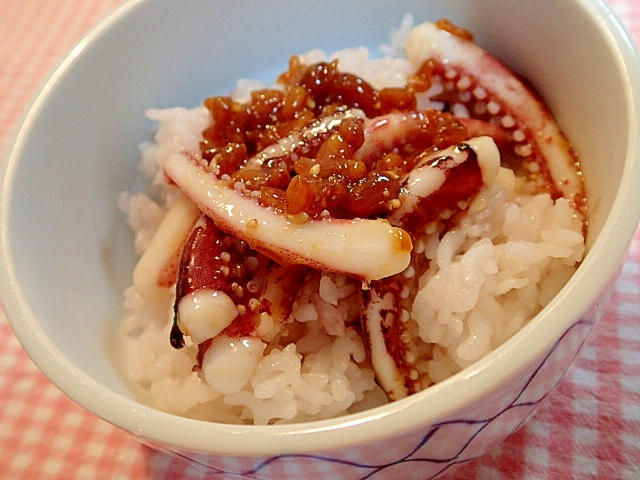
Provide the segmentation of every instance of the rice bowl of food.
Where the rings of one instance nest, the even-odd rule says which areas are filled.
[[[157,447],[185,456],[215,471],[238,476],[328,478],[430,478],[479,455],[520,426],[563,377],[597,319],[640,216],[640,203],[630,195],[638,181],[638,59],[623,31],[601,3],[577,2],[544,6],[455,2],[341,7],[341,18],[306,4],[282,9],[296,28],[286,33],[273,28],[277,8],[256,5],[258,23],[238,36],[241,5],[215,7],[194,1],[173,16],[171,2],[130,2],[92,33],[50,80],[26,119],[4,171],[2,220],[4,303],[13,328],[33,360],[66,394],[91,411]],[[578,29],[580,37],[545,21],[547,8]],[[30,167],[46,153],[53,170]],[[41,242],[56,245],[56,256],[44,251]],[[153,36],[156,25],[165,25],[166,37]],[[587,42],[590,54],[574,51]],[[100,98],[99,114],[90,107]],[[52,122],[64,113],[67,123]]]

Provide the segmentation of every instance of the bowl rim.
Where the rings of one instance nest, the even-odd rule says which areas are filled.
[[[148,0],[129,0],[104,19],[81,40],[53,72],[33,101],[12,140],[0,174],[1,189],[0,198],[0,297],[10,324],[17,338],[39,369],[72,400],[99,417],[145,440],[165,447],[219,455],[254,456],[278,455],[289,452],[306,453],[335,450],[401,435],[417,424],[431,425],[462,410],[471,400],[465,392],[476,391],[475,398],[484,396],[509,380],[514,374],[545,354],[551,344],[550,339],[557,339],[589,310],[590,301],[572,301],[579,284],[583,299],[595,299],[615,278],[620,266],[606,258],[623,259],[636,229],[629,218],[640,219],[640,198],[633,198],[640,176],[640,134],[629,138],[621,188],[612,205],[611,213],[582,264],[567,284],[548,306],[502,346],[453,377],[405,399],[358,413],[332,419],[287,425],[254,426],[221,424],[185,418],[160,411],[120,394],[115,394],[76,368],[46,337],[24,297],[15,272],[7,228],[8,206],[12,191],[11,178],[39,108],[74,62],[129,12],[146,4]],[[601,0],[573,0],[577,7],[588,13],[593,23],[607,33],[607,40],[619,56],[618,65],[625,79],[630,129],[640,133],[640,58],[632,40],[609,7]],[[552,313],[565,321],[553,323],[546,320]],[[525,358],[518,355],[525,343],[530,354]],[[543,331],[536,327],[542,323],[555,325]],[[598,272],[598,276],[585,281],[590,272]],[[606,249],[609,255],[594,255]],[[349,435],[335,435],[349,429]]]

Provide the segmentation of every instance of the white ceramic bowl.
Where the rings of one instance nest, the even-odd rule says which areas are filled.
[[[106,20],[74,49],[38,96],[3,167],[0,219],[2,300],[14,331],[35,363],[65,393],[85,408],[147,442],[194,460],[214,471],[255,478],[428,478],[479,455],[516,429],[562,378],[602,310],[640,216],[640,63],[629,39],[603,2],[584,0],[512,0],[352,1],[246,2],[157,0],[130,2]],[[360,44],[375,50],[408,11],[419,21],[446,17],[476,33],[476,40],[534,83],[575,145],[581,159],[590,205],[589,252],[576,274],[550,305],[505,345],[460,374],[417,395],[380,408],[334,420],[288,426],[229,426],[180,418],[149,408],[136,400],[110,362],[108,337],[120,318],[121,292],[128,283],[134,259],[130,235],[116,204],[118,194],[135,186],[138,143],[150,137],[152,125],[144,117],[146,107],[194,106],[207,96],[229,92],[239,77],[272,79],[291,55],[319,47],[329,52]]]

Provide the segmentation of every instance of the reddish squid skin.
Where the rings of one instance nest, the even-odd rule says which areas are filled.
[[[479,192],[483,185],[482,173],[478,160],[477,155],[468,144],[462,143],[455,148],[458,152],[466,157],[463,162],[455,164],[450,156],[431,152],[427,152],[424,156],[426,161],[430,168],[438,169],[444,172],[445,180],[441,188],[421,199],[413,210],[400,218],[392,214],[390,218],[391,223],[406,230],[415,235],[429,223],[437,219],[444,212],[454,212],[459,209],[460,202],[467,202]]]
[[[179,269],[180,274],[176,286],[176,297],[180,298],[197,290],[207,287],[230,294],[230,287],[222,271],[222,261],[221,257],[225,249],[223,245],[223,235],[208,217],[203,216],[193,229],[185,244],[181,257]],[[201,262],[206,258],[216,259],[218,262]]]
[[[298,288],[307,269],[299,266],[281,266],[265,255],[251,249],[246,242],[221,231],[210,218],[203,215],[194,227],[183,249],[176,286],[176,298],[174,306],[174,322],[170,335],[171,345],[175,348],[182,348],[184,344],[183,332],[179,329],[178,304],[183,297],[199,290],[205,289],[226,293],[234,302],[239,311],[234,321],[219,334],[229,337],[241,337],[254,335],[259,324],[259,318],[262,313],[267,313],[279,322],[284,322],[289,315]],[[209,343],[203,342],[203,353]]]
[[[458,112],[461,105],[467,110],[473,121],[468,122],[468,126],[475,121],[487,122],[498,133],[495,138],[501,149],[504,163],[514,170],[517,175],[527,176],[531,180],[536,182],[539,189],[547,191],[554,198],[566,197],[581,217],[586,218],[587,208],[583,182],[579,170],[577,157],[571,145],[542,99],[529,83],[507,67],[497,58],[473,42],[471,37],[463,35],[440,23],[434,25],[426,22],[413,29],[408,40],[409,59],[416,65],[426,60],[431,64],[430,72],[432,84],[442,87],[439,93],[431,98],[443,103],[444,109]]]
[[[250,248],[246,243],[220,231],[209,217],[203,216],[193,229],[183,249],[176,286],[176,300],[174,306],[174,324],[170,335],[171,345],[178,349],[185,345],[178,324],[178,304],[183,297],[199,290],[206,289],[223,292],[233,299],[241,312],[232,323],[236,336],[249,335],[255,330],[257,311],[255,304],[252,309],[249,304],[253,296],[247,284],[260,268],[265,268],[271,261]]]
[[[378,382],[390,399],[395,400],[424,389],[412,364],[414,360],[418,358],[418,351],[421,342],[415,333],[407,329],[409,325],[406,321],[409,317],[412,306],[412,301],[418,290],[420,276],[429,267],[426,257],[413,255],[410,266],[405,273],[373,282],[370,289],[363,291],[363,310],[362,316],[363,330],[366,345],[372,350],[373,330],[379,328],[384,339],[384,347],[398,372],[401,376],[401,389],[391,386],[381,378],[379,371],[380,367],[374,363],[374,368],[377,372]],[[373,363],[377,361],[372,358]]]
[[[215,291],[221,291],[231,296],[231,287],[224,273],[222,257],[225,250],[223,243],[223,235],[208,217],[202,216],[192,230],[183,248],[180,260],[176,285],[176,299],[174,305],[174,321],[170,336],[171,345],[175,348],[181,348],[185,345],[183,335],[178,326],[178,303],[184,296],[201,289],[208,288]]]
[[[492,137],[502,153],[502,162],[537,185],[540,190],[549,192],[553,198],[567,197],[578,214],[586,216],[586,202],[574,152],[539,96],[524,82],[511,72],[494,57],[474,44],[471,38],[445,28],[452,36],[432,26],[422,26],[424,32],[429,31],[429,38],[416,36],[425,52],[430,78],[429,85],[442,86],[441,93],[431,99],[442,102],[445,111],[467,111],[471,118],[460,120],[471,136],[487,135]],[[374,282],[368,294],[364,316],[366,333],[372,353],[372,360],[378,381],[392,401],[427,387],[420,382],[418,370],[412,367],[411,360],[415,358],[413,333],[400,318],[408,316],[406,295],[412,296],[415,292],[415,276],[423,273],[412,254],[412,268],[403,279],[402,274]],[[408,215],[392,214],[390,218],[395,225],[414,232],[426,223],[437,218],[430,212],[438,212],[443,207],[457,209],[448,198],[466,192],[471,199],[483,185],[480,176],[472,170],[463,175],[448,177],[444,186],[421,202],[420,210],[422,217],[410,211]]]
[[[422,379],[413,364],[419,357],[420,340],[409,322],[413,299],[418,291],[420,278],[428,268],[429,263],[424,255],[412,254],[411,263],[405,272],[383,279],[372,282],[370,290],[364,292],[363,319],[363,330],[371,352],[380,350],[384,344],[384,354],[372,355],[372,361],[379,383],[391,400],[395,400],[423,389]],[[462,143],[452,150],[459,157],[456,162],[448,155],[429,152],[419,164],[444,171],[445,181],[440,187],[429,195],[419,199],[414,208],[391,218],[392,224],[401,227],[417,237],[429,222],[435,221],[442,212],[457,212],[461,202],[467,202],[479,192],[483,185],[482,173],[476,152],[467,144]]]

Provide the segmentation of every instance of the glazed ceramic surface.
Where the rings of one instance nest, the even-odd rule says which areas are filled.
[[[510,0],[374,1],[232,2],[195,0],[188,2],[162,0],[129,2],[76,47],[44,87],[22,127],[4,167],[0,211],[2,251],[1,290],[6,312],[20,341],[34,361],[59,388],[88,410],[159,448],[166,449],[209,468],[212,475],[254,478],[430,478],[482,453],[514,431],[561,380],[601,312],[640,215],[640,144],[640,66],[630,41],[603,2],[581,0],[524,2]],[[576,274],[549,306],[506,344],[470,368],[429,390],[389,405],[339,419],[289,426],[239,427],[188,420],[159,412],[138,402],[113,367],[109,338],[121,316],[121,292],[128,283],[135,257],[126,223],[115,202],[120,191],[139,188],[142,180],[136,169],[139,142],[149,139],[154,129],[143,113],[148,107],[197,106],[206,96],[229,93],[239,77],[269,80],[285,68],[290,55],[318,47],[328,51],[363,45],[375,51],[407,12],[418,22],[446,17],[475,33],[475,40],[532,82],[547,102],[579,153],[590,205],[589,253]]]

